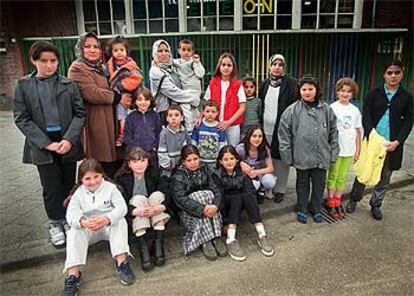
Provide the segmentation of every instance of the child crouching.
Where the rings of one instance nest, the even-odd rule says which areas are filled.
[[[130,252],[128,242],[128,229],[126,221],[124,217],[127,212],[127,207],[121,194],[116,185],[103,179],[104,171],[101,165],[95,159],[85,159],[79,167],[78,176],[78,187],[73,194],[69,203],[66,216],[67,221],[71,228],[67,234],[66,260],[64,270],[68,275],[65,280],[64,295],[76,295],[78,291],[81,277],[80,266],[86,264],[86,260],[88,247],[91,242],[97,242],[103,240],[109,240],[112,256],[116,261],[116,269],[120,282],[125,285],[129,285],[133,283],[135,278],[127,259]]]

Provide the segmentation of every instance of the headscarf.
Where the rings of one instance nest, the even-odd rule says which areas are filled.
[[[163,70],[168,72],[171,76],[173,80],[175,85],[181,88],[181,83],[178,74],[174,71],[173,66],[173,59],[171,51],[171,48],[167,41],[163,40],[164,39],[160,39],[156,41],[155,41],[153,45],[152,51],[153,63],[157,66]],[[163,44],[167,46],[169,53],[169,59],[167,63],[162,63],[158,61],[158,57],[157,57],[159,46],[160,48],[161,44]]]
[[[282,84],[284,75],[280,76],[276,76],[271,74],[273,73],[270,73],[270,85],[273,87],[277,87],[281,85]],[[273,61],[280,60],[282,63],[284,67],[285,65],[285,59],[283,55],[279,54],[273,54],[270,59],[269,68],[275,62]]]
[[[84,43],[87,37],[88,38],[93,38],[97,40],[99,46],[100,46],[100,42],[97,36],[92,32],[85,32],[80,35],[78,40],[75,46],[75,54],[78,60],[86,64],[100,72],[104,73],[104,69],[100,59],[99,59],[95,61],[91,61],[85,58],[84,55]]]

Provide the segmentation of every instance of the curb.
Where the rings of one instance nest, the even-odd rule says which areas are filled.
[[[54,248],[46,239],[33,242],[25,242],[18,245],[14,248],[10,247],[7,251],[1,251],[0,273],[41,265],[45,263],[65,259],[65,248],[59,249]],[[266,208],[265,206],[261,206],[261,212],[264,221],[275,217],[284,215],[294,211],[295,209],[296,203],[294,198],[286,198],[282,205],[276,205],[276,207]],[[172,221],[172,225],[168,229],[166,235],[167,237],[174,238],[180,241],[180,233],[182,232],[182,228],[176,223]],[[408,178],[390,184],[390,189],[395,189],[404,187],[409,185],[414,184],[414,177],[408,174]],[[93,252],[102,251],[108,248],[106,243],[99,243],[88,247]],[[179,248],[179,252],[167,252],[167,259],[171,259],[182,253],[181,248]],[[373,193],[373,187],[365,189],[364,196]],[[345,193],[343,196],[343,200],[349,200],[349,193]],[[266,204],[270,203],[274,205],[273,201],[266,200]],[[16,252],[20,252],[20,256],[16,256]]]

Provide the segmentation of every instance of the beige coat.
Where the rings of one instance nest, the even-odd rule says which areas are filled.
[[[84,101],[87,112],[85,127],[82,139],[85,153],[87,157],[91,157],[101,162],[111,162],[117,159],[115,144],[115,129],[114,110],[115,106],[113,106],[114,94],[109,88],[107,80],[103,73],[100,73],[95,69],[80,61],[74,61],[70,67],[68,73],[69,78],[77,82]]]

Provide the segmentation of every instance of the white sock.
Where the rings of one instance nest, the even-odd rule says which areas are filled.
[[[264,230],[264,225],[262,223],[258,223],[260,224],[255,225],[256,230],[258,234],[259,238],[265,237],[266,235],[265,228]]]
[[[227,231],[227,235],[226,244],[228,244],[234,241],[235,241],[236,229],[228,229]]]
[[[146,232],[146,230],[144,229],[142,229],[135,232],[136,237],[138,237],[143,236]]]
[[[156,225],[155,227],[154,225],[154,230],[163,231],[165,230],[165,225]]]

